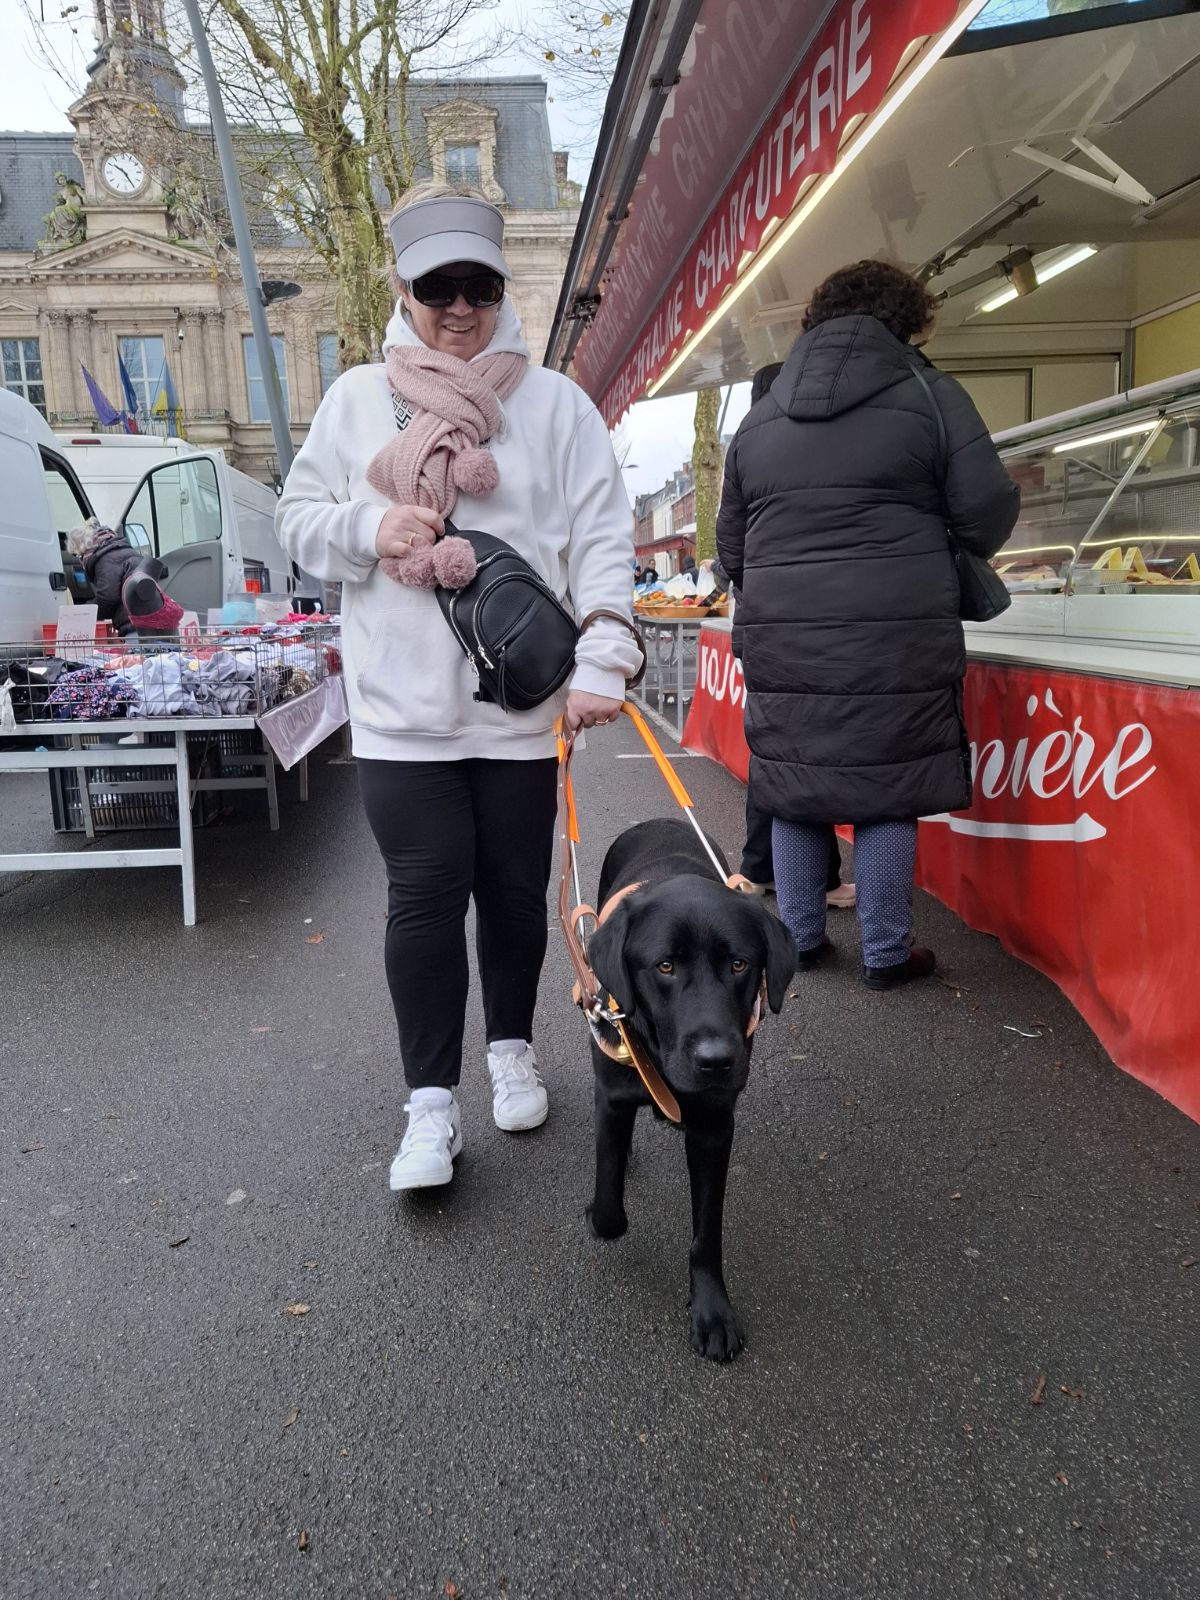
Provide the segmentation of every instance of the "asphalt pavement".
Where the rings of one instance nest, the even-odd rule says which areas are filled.
[[[681,1140],[646,1116],[636,1134],[624,1240],[600,1245],[583,1225],[591,1172],[591,1086],[584,1030],[568,999],[567,961],[553,931],[537,1034],[553,1107],[545,1129],[513,1138],[491,1125],[480,1008],[472,998],[462,1099],[465,1151],[450,1189],[399,1199],[386,1186],[405,1100],[381,958],[385,887],[348,764],[319,765],[307,807],[285,779],[282,831],[269,834],[255,804],[197,835],[199,926],[182,927],[178,875],[170,869],[0,877],[0,1504],[0,1591],[5,1598],[362,1596],[369,1600],[599,1600],[603,1597],[1061,1597],[1168,1600],[1197,1593],[1195,1375],[1200,1132],[1185,1117],[1116,1069],[1057,989],[928,899],[918,905],[918,934],[938,951],[944,979],[883,996],[861,988],[853,915],[832,918],[838,965],[796,980],[784,1014],[762,1028],[739,1120],[726,1224],[726,1274],[749,1341],[732,1367],[704,1364],[687,1347],[688,1192]],[[577,766],[587,884],[615,832],[669,804],[631,729],[596,736]],[[0,779],[0,849],[54,848],[44,778]],[[733,851],[740,842],[741,787],[703,759],[681,766],[707,824]]]

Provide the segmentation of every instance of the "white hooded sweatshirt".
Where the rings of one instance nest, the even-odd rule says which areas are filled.
[[[432,593],[399,584],[381,571],[374,542],[389,501],[367,483],[366,470],[376,454],[396,436],[396,420],[383,364],[352,368],[330,386],[290,471],[275,519],[280,544],[302,568],[320,579],[341,581],[345,679],[356,755],[367,759],[438,760],[470,758],[533,759],[555,754],[552,724],[565,705],[566,689],[528,712],[511,713],[473,698],[477,682]],[[452,517],[456,524],[502,537],[522,554],[579,620],[598,607],[631,614],[634,519],[606,426],[588,397],[566,376],[533,365],[503,406],[505,421],[490,445],[499,470],[499,486],[487,497],[460,495]],[[635,643],[616,623],[600,621],[581,638],[571,688],[620,700],[639,661]],[[506,296],[487,352],[528,353],[515,312]],[[384,347],[419,341],[399,306],[390,323]]]

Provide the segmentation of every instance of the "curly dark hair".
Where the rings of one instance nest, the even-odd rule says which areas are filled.
[[[833,318],[865,314],[876,318],[898,339],[906,343],[929,327],[934,319],[938,302],[922,283],[899,268],[884,261],[865,259],[834,272],[815,289],[802,321],[805,332]]]

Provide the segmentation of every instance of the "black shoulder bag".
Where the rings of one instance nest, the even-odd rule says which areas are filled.
[[[502,538],[480,531],[458,529],[446,518],[445,534],[466,539],[476,552],[477,570],[475,578],[460,590],[435,589],[439,605],[478,682],[475,700],[499,704],[505,712],[531,710],[556,692],[574,669],[577,640],[592,623],[602,617],[618,622],[635,636],[642,654],[642,664],[629,686],[640,683],[647,661],[638,628],[618,611],[601,609],[592,612],[579,626],[530,563]]]
[[[939,487],[943,515],[947,524],[947,533],[957,572],[960,598],[959,615],[964,621],[985,622],[994,620],[1011,606],[1011,596],[1003,581],[987,561],[962,548],[950,532],[946,493],[949,453],[945,423],[930,384],[921,369],[918,358],[912,364],[913,375],[921,386],[933,416],[937,432]]]

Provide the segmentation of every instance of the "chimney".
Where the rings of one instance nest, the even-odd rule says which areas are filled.
[[[557,183],[560,188],[564,188],[568,181],[568,151],[554,151],[553,156]]]

